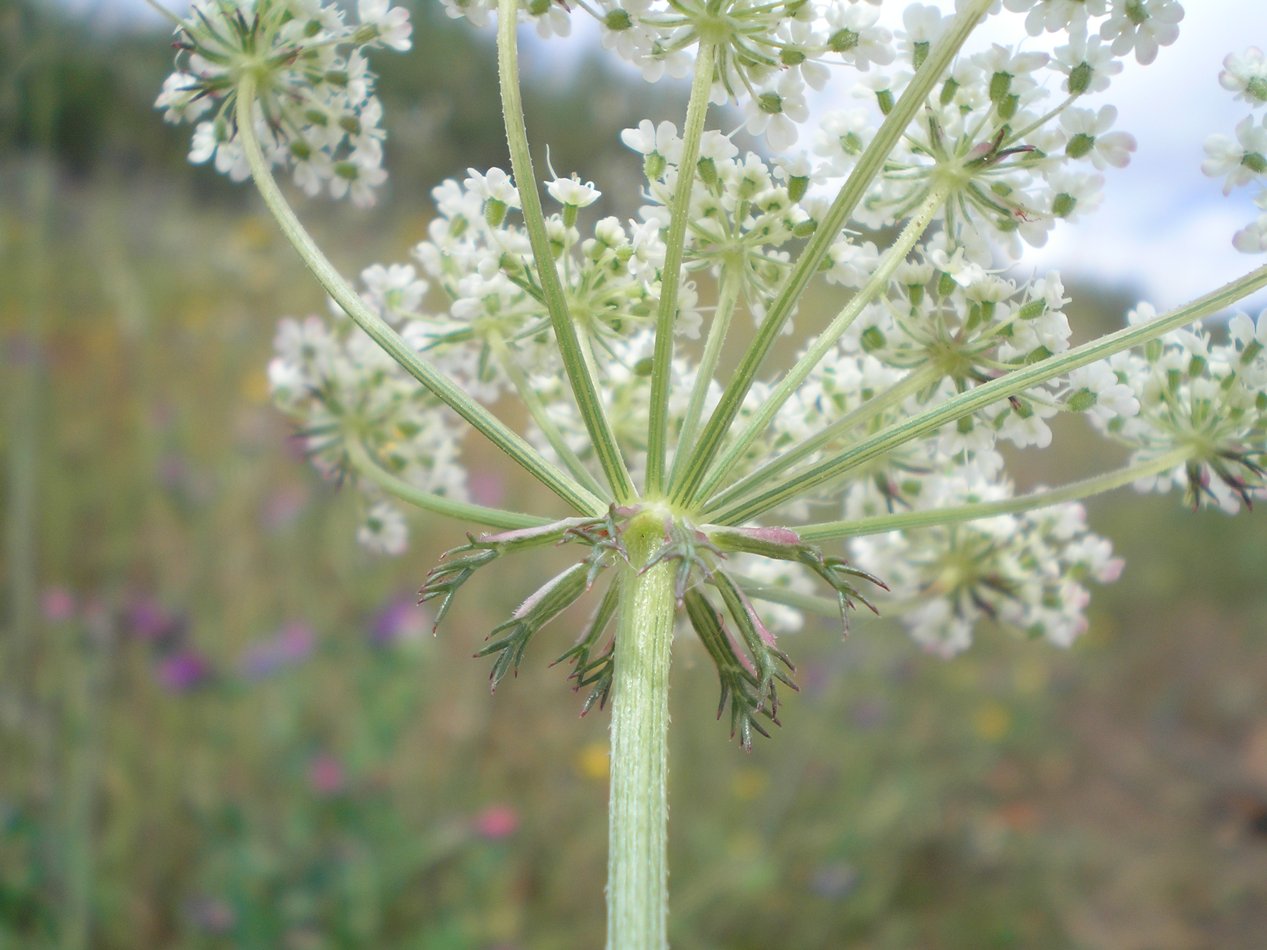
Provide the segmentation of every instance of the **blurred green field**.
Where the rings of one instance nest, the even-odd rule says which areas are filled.
[[[37,92],[79,104],[57,70],[8,73],[9,145],[0,155],[0,324],[4,475],[3,632],[0,636],[0,948],[576,948],[602,944],[606,829],[606,713],[577,717],[580,701],[550,662],[571,639],[564,626],[544,634],[519,676],[489,697],[486,662],[471,659],[483,636],[540,579],[534,574],[476,577],[437,638],[412,596],[436,555],[461,540],[461,527],[415,518],[411,553],[397,561],[372,557],[355,546],[356,494],[321,481],[298,456],[285,420],[268,405],[265,370],[277,317],[323,309],[325,300],[254,201],[177,164],[184,136],[153,117],[145,147],[120,153],[105,130],[97,143],[114,157],[77,166],[74,149],[27,114]],[[1121,494],[1092,505],[1092,522],[1128,559],[1123,581],[1095,593],[1089,634],[1069,653],[986,631],[971,654],[948,663],[923,655],[889,622],[858,622],[846,643],[824,623],[787,641],[804,689],[787,703],[783,730],[744,755],[715,720],[716,680],[701,648],[681,641],[674,656],[671,791],[672,943],[679,948],[1258,948],[1267,933],[1267,525],[1261,516],[1191,515],[1169,500]],[[387,210],[368,216],[324,205],[305,210],[347,270],[403,256],[425,226],[426,201],[407,169]],[[509,505],[549,505],[472,446],[476,476]],[[1068,448],[1041,455],[1030,477],[1052,481],[1095,464]],[[1113,294],[1087,294],[1080,326],[1113,320]],[[452,142],[435,153],[431,176],[462,171]],[[162,79],[162,55],[151,78],[137,59],[136,84],[148,97]]]

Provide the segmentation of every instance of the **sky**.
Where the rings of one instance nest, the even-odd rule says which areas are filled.
[[[1267,3],[1256,0],[1189,0],[1178,42],[1162,50],[1156,62],[1144,68],[1129,60],[1104,99],[1120,109],[1116,128],[1133,133],[1139,147],[1126,171],[1110,169],[1101,210],[1076,225],[1061,223],[1045,248],[1029,252],[1021,263],[1023,271],[1055,269],[1135,289],[1162,311],[1178,305],[1252,269],[1262,258],[1238,253],[1231,247],[1231,235],[1255,216],[1250,189],[1242,189],[1225,199],[1219,182],[1200,173],[1204,140],[1212,133],[1230,134],[1247,109],[1219,86],[1217,77],[1224,57],[1249,45],[1267,46]],[[71,6],[100,8],[123,21],[156,17],[140,0],[66,0]],[[549,41],[562,70],[597,44],[596,30],[580,29],[570,39]],[[986,38],[1010,43],[1025,35],[1018,16],[1005,13],[995,20]],[[1255,309],[1267,307],[1266,292],[1250,301]],[[1043,41],[1025,40],[1025,48],[1044,48]],[[906,3],[889,3],[899,17]]]
[[[1098,212],[1077,226],[1058,227],[1047,247],[1026,259],[1037,266],[1084,273],[1112,283],[1134,283],[1160,309],[1168,309],[1261,265],[1263,256],[1241,254],[1231,247],[1231,236],[1256,216],[1250,188],[1223,197],[1221,182],[1201,174],[1205,140],[1211,133],[1233,134],[1234,126],[1249,110],[1217,84],[1224,56],[1250,45],[1267,46],[1267,3],[1244,0],[1193,0],[1185,5],[1186,14],[1177,43],[1162,50],[1155,64],[1142,68],[1131,59],[1111,86],[1106,99],[1120,109],[1116,127],[1133,133],[1139,146],[1127,170],[1109,170],[1104,203]],[[1253,301],[1259,308],[1267,306],[1267,294],[1258,294]]]

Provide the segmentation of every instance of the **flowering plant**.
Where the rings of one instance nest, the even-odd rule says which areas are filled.
[[[1107,171],[1127,166],[1136,142],[1114,127],[1116,109],[1096,101],[1129,56],[1146,65],[1177,37],[1182,11],[1176,0],[962,0],[941,6],[909,4],[895,22],[876,0],[442,0],[450,16],[497,23],[499,75],[512,169],[473,170],[434,189],[436,214],[410,263],[367,267],[357,287],[338,274],[296,218],[273,176],[288,169],[299,189],[370,204],[383,181],[381,113],[365,51],[409,48],[408,16],[385,0],[359,0],[355,17],[325,0],[197,0],[177,28],[178,65],[157,101],[169,120],[197,122],[190,159],[254,181],[279,224],[342,312],[282,323],[270,375],[278,405],[299,420],[313,463],[364,488],[368,514],[359,540],[389,554],[406,548],[405,505],[484,527],[430,572],[420,592],[442,620],[464,582],[490,562],[544,545],[574,545],[578,561],[531,593],[486,642],[494,686],[517,667],[540,628],[585,597],[593,612],[565,659],[586,705],[613,703],[609,879],[609,947],[664,946],[667,908],[665,757],[669,649],[680,615],[717,665],[723,713],[744,746],[778,720],[780,687],[795,689],[794,667],[776,637],[819,611],[847,620],[858,606],[900,615],[918,641],[941,656],[962,650],[986,618],[1065,646],[1083,630],[1088,583],[1113,581],[1122,564],[1086,525],[1079,499],[1123,486],[1182,491],[1190,504],[1234,511],[1264,494],[1267,459],[1267,317],[1233,316],[1222,339],[1199,323],[1267,284],[1265,267],[1164,315],[1141,303],[1123,330],[1074,346],[1059,274],[1020,280],[1001,263],[1096,209]],[[605,45],[651,80],[692,77],[683,127],[644,120],[621,137],[643,159],[643,207],[631,222],[594,214],[601,190],[577,174],[544,180],[544,207],[519,100],[517,26],[531,23],[543,37],[566,33],[581,16],[594,20]],[[1015,493],[1002,449],[1049,445],[1057,414],[1076,413],[1131,454],[1125,466],[1070,485]],[[468,501],[461,419],[557,496],[561,510],[538,515]],[[1267,183],[1267,130],[1252,114],[1230,136],[1210,138],[1204,170],[1231,188]],[[1267,60],[1254,48],[1228,57],[1220,82],[1256,112],[1267,102]],[[970,42],[983,19],[1021,13],[1026,48]],[[847,107],[818,114],[807,136],[810,95],[833,81],[854,97]],[[793,367],[775,371],[766,357],[795,321],[801,343]],[[531,423],[521,435],[488,409],[507,394],[522,401]],[[1234,236],[1242,252],[1267,250],[1267,213]],[[821,279],[836,312],[813,314],[803,294]],[[733,140],[740,127],[765,142],[765,153],[742,152]],[[748,338],[739,360],[728,366],[723,343]]]

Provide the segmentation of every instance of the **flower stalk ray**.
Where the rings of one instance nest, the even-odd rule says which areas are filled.
[[[499,84],[514,177],[520,184],[519,193],[538,276],[567,376],[601,465],[617,501],[624,503],[633,500],[635,489],[600,400],[561,286],[551,251],[530,154],[519,87],[516,26],[519,0],[500,0],[498,35]]]
[[[781,481],[753,498],[716,513],[706,512],[704,518],[722,524],[740,524],[843,474],[901,445],[966,416],[998,400],[1005,399],[1047,380],[1156,339],[1166,333],[1200,320],[1267,286],[1267,267],[1261,267],[1147,324],[1125,328],[1077,347],[1058,357],[1053,357],[979,386],[863,441],[835,457]]]

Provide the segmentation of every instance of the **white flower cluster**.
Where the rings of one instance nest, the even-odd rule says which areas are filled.
[[[1184,10],[1176,0],[1003,0],[1003,6],[1010,11],[1026,13],[1025,26],[1032,36],[1063,31],[1086,42],[1104,41],[1113,55],[1120,57],[1133,53],[1138,63],[1149,64],[1155,59],[1161,46],[1171,45],[1177,37]]]
[[[466,476],[460,461],[461,432],[456,421],[382,350],[344,316],[330,321],[313,315],[302,320],[284,319],[279,326],[269,376],[273,397],[280,408],[298,422],[298,434],[311,461],[328,477],[342,480],[350,470],[349,453],[364,450],[386,470],[419,489],[463,501],[466,497]],[[403,514],[375,485],[364,483],[371,508],[358,537],[366,546],[383,553],[401,554],[406,540]],[[367,282],[383,287],[381,268],[367,271]],[[397,296],[389,290],[379,298],[386,311]]]
[[[952,255],[933,241],[921,255],[899,268],[884,297],[868,305],[835,349],[780,412],[765,443],[768,450],[796,452],[804,466],[1007,372],[1069,347],[1070,326],[1062,308],[1068,301],[1055,273],[1021,286],[964,262],[960,249]],[[1078,505],[849,541],[850,560],[884,579],[892,589],[873,598],[883,614],[899,613],[917,640],[943,656],[967,647],[974,626],[985,618],[1065,646],[1085,627],[1086,581],[1111,582],[1120,570],[1107,541],[1087,531]],[[850,520],[1004,499],[1013,494],[999,446],[1044,447],[1053,441],[1048,422],[1059,411],[1087,411],[1119,427],[1138,412],[1138,403],[1111,372],[1110,385],[1095,381],[1095,365],[1061,382],[1040,386],[942,428],[929,438],[906,443],[816,491],[812,499]],[[805,510],[785,509],[771,518],[804,518]],[[796,447],[816,445],[812,454]]]
[[[760,316],[789,267],[790,255],[785,249],[814,231],[816,212],[803,200],[810,180],[799,169],[789,166],[772,167],[752,151],[742,156],[727,136],[710,130],[703,135],[687,219],[685,255],[688,270],[707,269],[717,276],[725,266],[739,278],[742,294],[755,316]],[[666,233],[669,227],[669,206],[679,178],[682,143],[673,123],[643,121],[638,128],[622,132],[623,143],[643,156],[648,202],[640,210],[640,217]]]
[[[598,21],[604,45],[640,68],[648,81],[689,75],[697,47],[705,41],[716,43],[713,100],[739,102],[748,132],[765,136],[773,149],[786,149],[798,139],[798,126],[809,118],[807,93],[825,88],[835,68],[864,74],[865,84],[878,91],[897,92],[945,30],[953,14],[933,5],[914,3],[905,8],[900,29],[883,26],[880,0],[576,0],[574,6]],[[1069,40],[1052,61],[1052,68],[1067,74],[1066,89],[1075,94],[1104,90],[1109,76],[1121,70],[1120,59],[1133,54],[1140,63],[1152,62],[1160,47],[1175,41],[1183,12],[1177,0],[1002,0],[1009,11],[1026,13],[1026,27],[1032,35],[1063,32]],[[571,6],[551,0],[531,0],[520,5],[520,17],[535,23],[541,36],[569,34]],[[496,0],[443,0],[449,16],[465,16],[482,26],[497,6]],[[998,51],[993,56],[1021,65],[1023,73],[1043,64],[1046,56]],[[893,64],[899,73],[886,77],[870,71]],[[1019,89],[999,97],[1021,96],[1030,89]],[[982,134],[972,144],[991,141]],[[1018,120],[1011,127],[1018,130],[1026,124]],[[963,85],[957,75],[950,86]]]
[[[901,618],[915,639],[941,656],[952,656],[970,646],[973,628],[985,619],[1067,647],[1086,627],[1084,611],[1089,598],[1086,581],[1105,583],[1118,579],[1123,561],[1113,557],[1108,541],[1086,530],[1084,508],[1073,503],[1016,515],[1006,515],[958,525],[942,526],[855,540],[850,546],[858,562],[885,578],[895,599],[910,605]],[[983,483],[952,477],[937,481],[937,498],[928,500],[939,506],[998,500],[1010,496],[1008,482]]]
[[[875,431],[1040,358],[1069,349],[1070,326],[1062,308],[1069,301],[1055,272],[1022,286],[974,266],[962,267],[962,252],[950,256],[934,243],[918,258],[906,262],[891,281],[886,295],[868,305],[834,350],[779,413],[772,442],[777,449],[803,444],[836,423],[836,438],[822,441],[808,462],[848,446],[861,434]],[[1045,448],[1053,439],[1047,420],[1065,407],[1054,383],[997,403],[942,429],[929,439],[905,444],[854,475],[848,483],[831,485],[819,500],[839,504],[844,518],[866,517],[917,503],[924,508],[925,482],[948,471],[969,472],[977,479],[997,478],[1005,463],[998,443]]]
[[[1219,78],[1221,85],[1250,107],[1252,113],[1244,117],[1235,127],[1235,138],[1222,134],[1210,135],[1205,144],[1206,158],[1201,167],[1206,175],[1224,180],[1224,193],[1229,194],[1236,188],[1253,185],[1259,189],[1254,201],[1261,213],[1251,224],[1236,233],[1232,242],[1238,250],[1247,253],[1267,253],[1267,112],[1256,117],[1256,113],[1267,104],[1267,58],[1259,47],[1250,47],[1242,53],[1228,55]]]
[[[1231,514],[1267,494],[1267,315],[1263,313],[1256,321],[1241,313],[1228,322],[1228,341],[1217,344],[1199,324],[1171,333],[1138,351],[1126,351],[1109,359],[1113,380],[1107,384],[1129,387],[1139,406],[1138,414],[1129,416],[1092,413],[1093,422],[1102,432],[1133,449],[1132,463],[1145,463],[1179,449],[1191,453],[1188,462],[1139,483],[1141,489],[1154,491],[1183,490],[1189,503],[1196,506],[1211,504]],[[1143,305],[1131,314],[1133,324],[1150,320],[1156,315],[1151,307]]]
[[[393,313],[392,319],[405,319],[402,332],[479,398],[490,400],[512,383],[514,372],[562,378],[560,357],[536,273],[526,232],[513,213],[520,201],[512,180],[497,167],[484,173],[471,169],[464,184],[450,179],[433,190],[438,214],[429,225],[428,238],[415,247],[414,255],[426,277],[445,295],[445,305],[440,313]],[[578,226],[578,212],[601,197],[594,185],[571,176],[546,182],[546,192],[563,207],[546,218],[546,226],[571,317],[585,348],[605,358],[594,364],[624,361],[627,341],[654,325],[660,273],[665,251],[658,222],[621,222],[613,216],[599,219],[584,239]],[[686,286],[676,331],[687,336],[697,335],[701,320],[692,286]]]
[[[176,35],[177,70],[167,78],[156,104],[169,122],[196,122],[189,160],[199,164],[213,159],[217,170],[239,181],[250,174],[237,127],[235,107],[243,78],[252,79],[257,100],[255,131],[270,164],[290,170],[296,184],[312,197],[326,189],[335,199],[347,195],[362,207],[374,203],[374,189],[387,178],[382,168],[383,148],[382,109],[364,51],[379,45],[402,51],[409,49],[411,28],[406,10],[388,5],[391,0],[359,0],[357,22],[349,22],[340,7],[322,0],[194,0]]]
[[[1103,89],[1122,65],[1110,53],[1077,34],[1052,54],[1022,51],[998,45],[957,59],[944,83],[888,159],[857,217],[861,223],[876,229],[910,212],[936,187],[952,186],[951,196],[938,215],[944,232],[953,236],[973,261],[989,267],[998,246],[1015,258],[1026,245],[1041,246],[1058,220],[1075,221],[1099,206],[1106,168],[1125,168],[1136,145],[1132,135],[1111,129],[1118,113],[1111,105],[1092,109],[1072,105],[1080,95]],[[861,105],[825,113],[813,143],[815,182],[847,176],[871,140],[878,125],[911,80],[922,46],[912,41],[889,71],[874,72],[865,82],[872,109]],[[910,36],[935,36],[939,29],[928,24]],[[1056,88],[1065,97],[1053,107],[1050,100]],[[926,17],[911,17],[912,25],[926,22]]]

